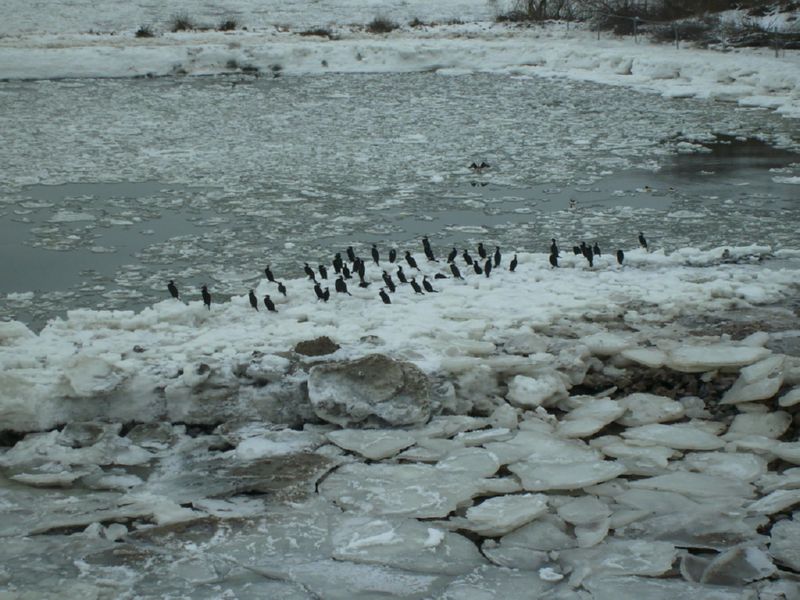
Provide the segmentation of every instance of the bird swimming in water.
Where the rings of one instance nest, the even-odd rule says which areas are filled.
[[[601,253],[600,248],[597,242],[595,242],[592,249],[595,256],[601,256]]]
[[[494,262],[494,267],[498,267],[501,261],[502,255],[501,255],[499,246],[496,246],[495,251],[493,256]]]
[[[393,248],[389,250],[389,262],[393,264],[396,260],[397,255],[396,250]]]
[[[270,268],[270,264],[265,269],[265,273],[266,277],[269,282],[273,282],[275,281],[274,276]]]
[[[619,265],[622,265],[624,260],[624,253],[622,249],[618,249],[616,254],[616,258]]]
[[[463,278],[460,272],[460,271],[455,263],[451,263],[450,266],[451,273],[453,274],[454,278],[463,280]]]
[[[398,280],[402,283],[408,283],[405,274],[402,269],[402,266],[398,266],[397,274]]]
[[[557,258],[560,254],[559,249],[557,245],[555,237],[551,239],[550,253],[556,256]]]
[[[339,293],[344,293],[348,295],[353,295],[348,292],[347,286],[342,276],[339,276],[335,282],[335,290]]]
[[[411,286],[414,290],[415,294],[424,294],[424,293],[418,283],[416,282],[415,277],[412,277],[410,281]]]
[[[484,273],[483,272],[483,271],[477,260],[474,260],[472,264],[474,272],[479,275]]]
[[[179,292],[173,280],[170,280],[167,286],[168,290],[171,295],[171,297],[175,299],[179,299]]]
[[[264,304],[268,311],[273,312],[277,312],[277,311],[273,302],[270,297],[270,295],[265,295],[263,299]]]
[[[318,270],[321,278],[323,279],[327,279],[327,270],[325,266],[325,265],[320,264],[319,266],[318,264]]]
[[[419,271],[420,270],[416,262],[416,261],[410,253],[411,252],[407,251],[405,253],[405,258],[409,266]]]
[[[481,259],[486,259],[487,253],[484,247],[482,242],[479,242],[477,249],[479,255]]]
[[[203,297],[203,302],[207,309],[210,310],[211,304],[211,296],[205,284],[201,287],[202,299]]]
[[[253,289],[249,289],[249,300],[251,307],[258,311],[258,300],[255,294]]]
[[[492,266],[492,259],[488,258],[485,263],[484,266],[484,273],[487,278],[489,277],[493,267]]]
[[[287,295],[287,289],[283,283],[281,282],[277,282],[278,284],[278,290],[285,298]]]
[[[393,293],[396,291],[396,287],[390,275],[384,270],[382,276],[384,283],[391,293]]]
[[[346,250],[346,253],[350,262],[354,262],[356,257],[355,256],[354,250],[352,246],[348,246]]]
[[[640,245],[645,251],[649,251],[647,242],[643,234],[640,230],[639,234],[638,239]]]
[[[314,290],[315,294],[317,297],[318,301],[323,300],[324,296],[324,294],[321,287],[319,283],[317,281],[314,286]]]
[[[384,304],[391,304],[391,300],[387,293],[385,292],[383,288],[381,288],[379,292],[379,295]]]
[[[510,264],[509,271],[514,272],[518,264],[518,260],[516,255],[515,253]]]
[[[310,280],[316,281],[315,273],[314,272],[307,262],[304,265],[304,271],[307,276],[308,276]]]
[[[551,268],[557,268],[559,267],[558,263],[558,259],[557,255],[553,254],[549,254],[549,261],[551,265]]]
[[[428,282],[427,276],[423,276],[423,280],[422,283],[423,287],[427,292],[432,293],[438,293],[438,291],[434,289],[429,281]]]
[[[378,264],[379,266],[379,252],[377,248],[376,244],[373,243],[372,246],[371,253],[373,260],[377,266]]]
[[[454,262],[454,261],[457,256],[457,250],[454,246],[452,250],[448,255],[447,262],[450,263]]]
[[[484,161],[482,161],[480,165],[479,165],[474,162],[472,162],[469,168],[475,172],[481,173],[484,169],[490,168],[490,165]]]
[[[471,265],[473,264],[473,260],[466,249],[462,252],[462,256],[467,265]]]

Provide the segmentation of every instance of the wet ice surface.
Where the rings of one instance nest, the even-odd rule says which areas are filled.
[[[778,248],[794,246],[797,219],[797,155],[752,142],[713,136],[723,134],[795,148],[799,140],[794,123],[762,111],[691,100],[678,101],[590,84],[485,74],[454,76],[420,73],[393,75],[337,75],[240,81],[229,77],[139,80],[3,83],[0,91],[10,142],[0,149],[5,171],[0,200],[4,239],[15,258],[0,268],[1,317],[22,318],[38,326],[65,307],[140,308],[163,296],[165,281],[173,278],[191,295],[206,282],[220,299],[252,286],[267,263],[287,277],[298,275],[301,263],[328,260],[333,250],[352,244],[363,255],[371,243],[405,245],[427,232],[441,249],[481,241],[511,249],[545,250],[550,236],[566,241],[596,240],[604,250],[629,246],[636,231],[643,229],[656,247],[673,248],[758,242]],[[471,161],[486,159],[493,168],[477,176],[466,168]],[[578,210],[567,210],[571,197],[578,201]]]

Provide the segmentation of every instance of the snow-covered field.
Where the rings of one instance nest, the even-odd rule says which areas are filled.
[[[491,17],[506,6],[485,2],[233,2],[228,4],[60,2],[53,6],[10,0],[0,26],[1,220],[5,248],[0,343],[0,594],[9,598],[321,598],[784,599],[800,598],[800,450],[797,425],[800,388],[798,207],[800,71],[797,53],[697,51],[614,39],[560,24],[525,29],[495,25]],[[329,266],[330,302],[318,302],[301,264],[325,262],[351,244],[366,261],[366,289],[349,279],[349,295],[337,293]],[[234,16],[247,31],[163,34],[170,17],[182,11],[204,24]],[[399,282],[389,306],[378,298],[384,268],[397,281],[397,265],[438,290],[420,295]],[[460,253],[480,241],[503,254],[489,277],[473,272]],[[374,36],[359,27],[379,14],[404,25],[391,34]],[[603,247],[592,267],[570,247],[583,239]],[[551,269],[546,252],[551,235],[561,244],[560,267]],[[267,263],[287,288],[285,297],[260,274]],[[463,280],[455,279],[444,257],[455,244]],[[327,26],[337,40],[300,36],[300,30]],[[183,300],[160,300],[171,277],[178,282]],[[430,234],[439,263],[426,260],[419,242]],[[212,291],[211,310],[204,308],[196,286],[205,281]],[[158,37],[139,40],[132,34],[142,24],[152,24]],[[470,160],[493,163],[482,175],[469,172]],[[637,246],[640,228],[650,237],[650,252]],[[260,310],[251,309],[246,288],[253,286]],[[386,263],[390,246],[400,250],[398,264]],[[412,250],[421,271],[405,262],[403,251]],[[269,293],[278,311],[268,312],[261,299]],[[380,266],[369,259],[373,241],[380,251]],[[411,28],[413,17],[441,25]]]

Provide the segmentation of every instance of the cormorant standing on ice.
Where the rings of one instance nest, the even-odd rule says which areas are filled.
[[[341,258],[341,253],[337,252],[333,260],[332,264],[334,268],[335,273],[338,274],[341,272],[343,265],[342,256]],[[323,277],[326,278],[328,277]]]
[[[273,282],[275,281],[274,276],[270,268],[270,264],[264,269],[266,277],[269,282]]]
[[[323,279],[327,279],[327,270],[325,266],[326,265],[319,264],[318,267],[319,273],[321,278]]]
[[[514,256],[510,264],[509,271],[514,272],[518,264],[517,256],[515,253]]]
[[[179,292],[173,280],[170,280],[167,286],[172,298],[177,299],[179,299]]]
[[[251,307],[258,311],[258,301],[253,289],[249,289],[249,300]]]
[[[305,274],[309,277],[309,279],[316,282],[315,274],[312,268],[311,268],[307,262],[304,265],[304,270]]]
[[[379,265],[379,252],[377,248],[376,244],[373,243],[372,247],[371,252],[372,257],[376,265]]]
[[[488,259],[487,259],[484,265],[484,273],[487,278],[489,277],[493,267],[492,266],[492,259],[490,258]]]
[[[583,245],[582,248],[582,253],[585,258],[591,263],[593,258],[593,251],[591,247],[587,245]]]
[[[382,277],[385,284],[391,293],[393,293],[396,291],[396,287],[390,275],[384,270]]]
[[[465,249],[462,254],[463,258],[467,265],[471,265],[473,264],[473,260],[466,249]]]
[[[391,300],[387,293],[385,292],[383,288],[381,288],[379,293],[380,297],[384,304],[391,304]]]
[[[556,268],[559,266],[558,263],[558,259],[557,255],[553,254],[550,254],[549,258],[549,262],[550,262],[552,268]]]
[[[410,253],[411,252],[407,251],[405,253],[405,258],[409,266],[419,271],[420,270],[416,262],[416,261]]]
[[[207,309],[210,310],[211,302],[211,297],[210,292],[209,294],[206,284],[201,287],[203,302]]]
[[[589,264],[590,268],[593,268],[593,257],[591,249],[589,249],[589,251],[585,256]]]
[[[351,263],[355,261],[355,255],[354,250],[352,246],[348,246],[346,250],[346,255],[347,253],[348,258]]]
[[[622,249],[618,249],[616,255],[617,261],[619,265],[622,265],[624,260],[624,253]]]
[[[640,231],[639,233],[638,240],[640,244],[641,247],[645,249],[645,251],[649,251],[647,242],[643,234],[644,233]]]
[[[556,256],[557,258],[560,254],[559,249],[557,245],[555,237],[551,239],[550,253]]]
[[[463,280],[463,278],[460,272],[460,271],[455,263],[451,263],[450,265],[450,269],[454,277],[454,278]]]
[[[430,261],[436,261],[430,242],[427,235],[422,237],[423,247],[426,258]]]
[[[287,295],[287,290],[285,286],[282,282],[277,282],[278,284],[278,290],[285,298]]]
[[[402,266],[398,266],[397,276],[399,281],[402,283],[408,283],[408,282],[404,273],[402,269]]]
[[[335,280],[335,290],[339,293],[343,293],[351,295],[348,290],[345,282],[341,275]]]
[[[391,263],[395,263],[397,254],[395,249],[393,247],[389,252],[389,262]]]
[[[328,287],[326,287],[323,293],[323,295],[322,297],[323,301],[327,303],[330,298],[330,292]]]
[[[356,257],[356,259],[353,264],[353,272],[359,275],[360,278],[363,279],[365,272],[365,266],[363,260],[360,259],[360,257]]]
[[[573,246],[573,251],[574,255],[581,255],[582,253],[581,247],[576,245],[577,246]]]
[[[412,277],[410,281],[411,286],[414,290],[415,294],[424,294],[424,293],[419,285],[415,280],[415,277]]]
[[[314,290],[315,294],[317,297],[318,301],[324,299],[324,295],[321,287],[319,283],[317,281],[314,286]]]
[[[433,288],[431,284],[427,279],[427,276],[423,276],[423,281],[422,283],[424,290],[430,293],[438,293],[438,291]]]
[[[345,279],[349,279],[352,278],[351,273],[349,269],[346,264],[343,264],[341,270],[341,277],[342,275]]]
[[[477,250],[479,255],[481,259],[486,259],[487,253],[481,241],[478,245]]]
[[[476,259],[472,264],[474,271],[477,275],[483,274],[483,270]]]
[[[447,260],[448,263],[453,263],[455,259],[457,256],[457,248],[456,250],[455,246],[449,254]]]
[[[599,246],[597,242],[595,242],[593,248],[592,248],[594,255],[599,256],[601,256],[601,251]]]
[[[498,267],[501,261],[501,255],[499,246],[496,246],[495,252],[494,255],[494,267]]]
[[[359,273],[359,287],[362,288],[366,288],[370,286],[370,282],[367,282],[362,274],[363,273]]]
[[[269,295],[265,295],[263,299],[264,304],[266,307],[268,311],[273,312],[278,312],[277,311],[274,304]]]

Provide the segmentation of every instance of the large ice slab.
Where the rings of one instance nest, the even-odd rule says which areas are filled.
[[[596,433],[619,417],[625,412],[625,408],[615,401],[607,398],[599,398],[585,397],[577,407],[569,411],[558,424],[557,431],[558,435],[569,438],[586,437]]]
[[[387,458],[395,455],[402,450],[411,446],[416,442],[416,438],[408,433],[397,430],[369,430],[344,429],[328,432],[327,438],[339,447],[356,452],[369,459],[376,460]]]
[[[513,405],[525,408],[533,408],[544,405],[550,405],[567,396],[568,390],[561,376],[555,372],[546,372],[534,378],[518,374],[510,383],[507,398]]]
[[[525,489],[531,491],[564,490],[572,490],[582,488],[613,479],[625,473],[625,467],[619,462],[599,460],[552,460],[545,462],[534,459],[527,461],[521,461],[508,466],[509,470],[520,478]]]
[[[739,480],[700,473],[684,472],[677,472],[633,481],[628,484],[633,488],[639,488],[666,491],[670,491],[697,498],[722,497],[733,497],[750,498],[754,493],[754,486]]]
[[[464,527],[487,537],[498,537],[510,532],[531,521],[544,513],[548,511],[547,497],[542,494],[520,494],[491,498],[467,510],[466,515],[467,523]]]
[[[770,355],[770,351],[764,348],[721,343],[713,344],[680,346],[669,351],[667,359],[667,366],[674,370],[685,372],[703,372],[723,368],[736,368],[752,364]]]
[[[681,403],[666,397],[647,393],[634,393],[620,399],[618,403],[627,410],[618,421],[622,425],[629,427],[672,421],[683,417],[685,409]]]
[[[651,424],[627,429],[622,433],[623,437],[677,449],[708,450],[718,449],[724,446],[725,442],[716,436],[704,430],[689,424],[668,425],[658,424]]]

